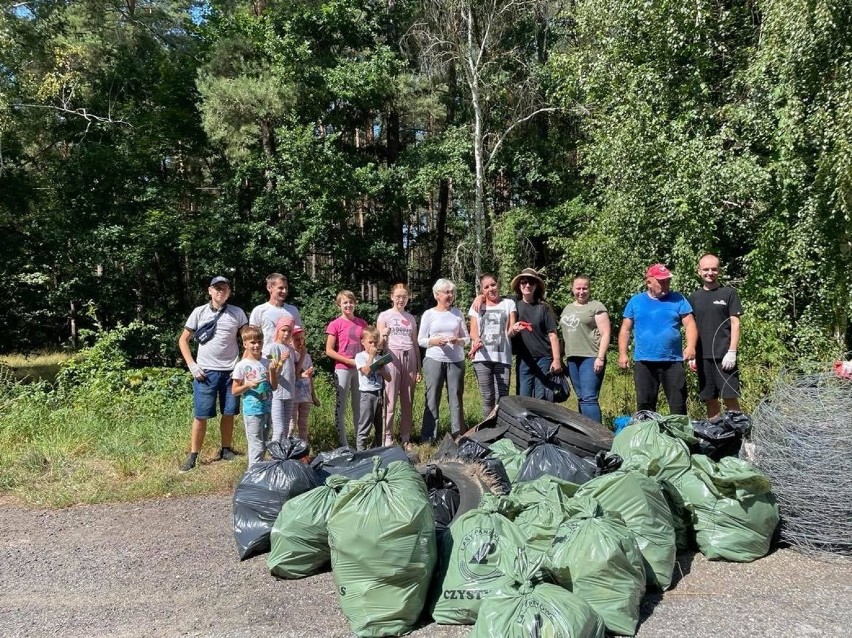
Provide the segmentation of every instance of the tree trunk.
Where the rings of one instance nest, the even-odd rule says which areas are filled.
[[[435,239],[430,274],[430,284],[433,283],[442,276],[442,261],[444,249],[446,225],[448,212],[450,184],[449,180],[445,178],[440,181],[439,190],[439,202],[438,213],[435,225]]]
[[[260,123],[262,146],[266,161],[265,175],[266,179],[266,190],[271,193],[275,188],[275,181],[274,174],[272,170],[272,163],[275,157],[276,151],[276,143],[273,123],[267,119],[263,119]]]

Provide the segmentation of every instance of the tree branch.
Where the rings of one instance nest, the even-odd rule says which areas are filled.
[[[508,135],[515,127],[531,119],[535,116],[541,113],[558,111],[563,110],[559,107],[544,107],[536,110],[511,124],[508,128],[503,131],[498,138],[485,163],[485,169],[489,166],[495,157],[497,152]]]
[[[133,128],[132,124],[124,120],[118,119],[114,119],[109,115],[105,117],[89,113],[87,109],[83,108],[72,109],[70,108],[51,105],[43,105],[35,104],[19,103],[12,106],[16,108],[35,108],[46,109],[79,117],[90,123],[94,122],[124,125]]]

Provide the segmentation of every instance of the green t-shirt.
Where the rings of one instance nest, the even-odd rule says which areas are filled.
[[[601,336],[594,318],[599,314],[608,312],[603,304],[593,299],[584,304],[580,305],[570,304],[565,307],[560,318],[560,324],[564,340],[566,357],[598,357]]]

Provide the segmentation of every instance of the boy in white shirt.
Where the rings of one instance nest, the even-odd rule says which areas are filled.
[[[243,358],[237,363],[232,374],[232,395],[242,396],[243,416],[248,447],[248,468],[262,461],[270,429],[271,417],[272,393],[278,388],[278,370],[279,364],[262,355],[263,333],[259,326],[247,325],[240,332],[244,350]]]
[[[373,326],[368,326],[362,331],[361,342],[364,350],[356,354],[354,360],[359,373],[360,411],[356,435],[356,450],[360,451],[365,449],[372,430],[376,431],[373,441],[377,446],[382,439],[380,411],[382,388],[382,381],[390,381],[390,375],[383,365],[377,367],[373,365],[378,357],[378,345],[380,341],[380,334],[377,328]]]

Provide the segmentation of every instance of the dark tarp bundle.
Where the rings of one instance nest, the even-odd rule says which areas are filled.
[[[560,525],[547,556],[548,569],[556,583],[568,589],[586,601],[603,620],[608,631],[620,635],[635,635],[640,617],[640,605],[645,592],[646,582],[644,562],[635,537],[618,514],[605,512],[598,502],[590,497],[574,497],[576,513]]]
[[[330,561],[330,551],[328,540],[327,521],[340,490],[348,481],[345,476],[330,476],[324,484],[284,503],[270,534],[270,552],[267,558],[267,566],[274,577],[284,579],[297,579],[317,573]]]
[[[471,624],[475,622],[483,601],[500,589],[512,585],[514,581],[506,577],[499,568],[498,561],[503,554],[515,555],[517,548],[525,546],[525,539],[520,530],[510,519],[516,514],[517,505],[505,497],[485,494],[478,508],[467,512],[454,521],[442,539],[439,548],[440,556],[433,595],[432,616],[438,624]]]
[[[611,452],[622,457],[624,461],[650,475],[652,466],[656,467],[659,477],[666,480],[672,480],[690,468],[690,454],[689,447],[697,442],[688,417],[681,415],[671,415],[667,416],[653,415],[653,417],[635,421],[614,437]]]
[[[488,477],[488,484],[494,486],[493,493],[508,494],[511,489],[511,483],[501,460],[496,456],[492,454],[489,446],[485,444],[465,437],[461,437],[457,451],[458,458],[479,464],[483,469],[484,474]]]
[[[717,463],[702,455],[694,455],[692,459],[692,471],[685,474],[674,482],[692,516],[692,521],[699,549],[710,560],[722,559],[740,562],[749,562],[765,556],[768,551],[779,520],[778,506],[772,493],[770,480],[748,462],[732,457],[726,457]]]
[[[514,443],[507,439],[501,439],[494,442],[489,445],[491,454],[501,461],[508,477],[511,483],[514,484],[521,467],[525,458],[525,453],[517,448]]]
[[[372,472],[361,479],[353,480],[344,486],[333,508],[328,524],[333,572],[342,610],[355,634],[364,637],[397,636],[411,631],[424,607],[436,559],[435,523],[424,480],[408,461],[396,461],[384,468],[380,457],[374,457]]]
[[[338,448],[329,452],[323,452],[317,455],[310,465],[318,474],[321,481],[331,475],[343,475],[351,479],[361,478],[371,473],[373,466],[373,458],[379,457],[384,467],[395,461],[411,462],[404,450],[398,446],[386,446],[388,447],[375,448],[356,452],[347,447]]]
[[[710,420],[692,421],[693,429],[698,441],[694,449],[695,453],[705,455],[715,462],[726,456],[738,456],[743,439],[751,430],[751,420],[749,416],[741,412],[731,411]]]
[[[665,590],[670,586],[676,557],[676,539],[671,511],[660,485],[656,480],[636,470],[622,469],[615,472],[596,478],[580,487],[575,496],[589,496],[595,498],[606,511],[619,514],[634,535],[645,562],[647,584]]]
[[[533,481],[516,484],[509,498],[515,502],[521,511],[515,518],[515,522],[521,529],[530,547],[541,553],[548,551],[552,542],[557,528],[571,513],[570,499],[578,489],[577,485],[551,476],[547,475]]]
[[[501,557],[500,568],[509,577],[515,581],[514,585],[503,588],[483,603],[478,618],[469,638],[604,638],[604,622],[582,598],[559,586],[541,582],[544,556],[520,548],[514,557]]]
[[[560,447],[557,437],[560,425],[531,416],[519,418],[520,423],[531,435],[530,446],[515,482],[531,481],[545,475],[550,475],[577,484],[582,484],[594,477],[596,466],[593,462],[589,462],[567,450]]]
[[[274,460],[257,463],[245,472],[236,487],[233,499],[233,513],[234,535],[240,560],[270,551],[270,532],[283,505],[290,499],[319,486],[320,480],[312,469],[298,460],[308,453],[308,444],[302,440],[288,437],[282,441],[269,443],[267,449]]]

